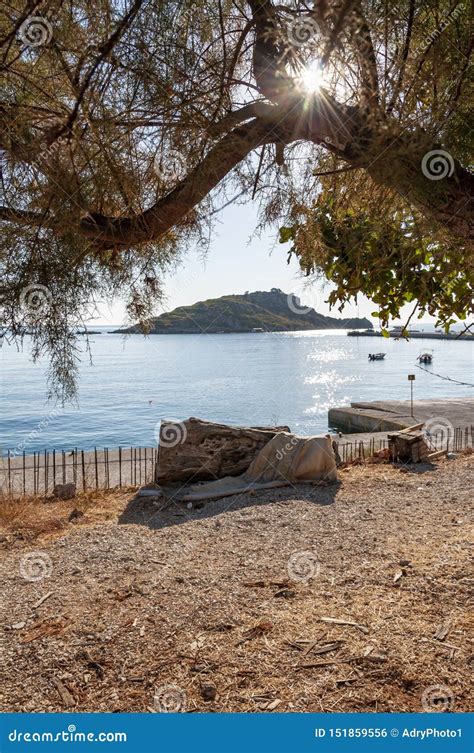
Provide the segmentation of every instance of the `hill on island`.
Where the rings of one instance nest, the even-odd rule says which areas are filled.
[[[365,318],[342,319],[323,315],[301,304],[298,297],[285,293],[279,289],[274,288],[270,291],[260,291],[238,295],[231,295],[199,302],[190,306],[180,307],[151,320],[149,334],[236,333],[249,332],[256,330],[275,332],[320,329],[373,329],[371,322]],[[142,333],[138,324],[118,331],[129,333]]]

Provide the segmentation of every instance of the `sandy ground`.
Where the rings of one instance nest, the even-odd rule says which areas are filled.
[[[194,511],[175,503],[163,509],[163,499],[134,498],[132,490],[94,494],[68,502],[15,502],[0,508],[0,711],[373,711],[468,710],[470,703],[473,654],[472,629],[468,622],[468,602],[472,587],[472,521],[473,455],[464,454],[453,461],[443,460],[429,470],[397,469],[387,465],[359,465],[340,471],[340,483],[325,487],[304,486],[213,501]],[[74,506],[85,514],[71,522],[67,521]]]

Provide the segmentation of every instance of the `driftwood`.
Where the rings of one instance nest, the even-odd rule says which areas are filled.
[[[155,477],[157,484],[181,481],[185,482],[211,480],[231,476],[237,476],[245,472],[256,455],[278,432],[284,431],[289,432],[289,427],[239,427],[207,422],[194,417],[182,422],[162,421],[160,431],[160,437]]]

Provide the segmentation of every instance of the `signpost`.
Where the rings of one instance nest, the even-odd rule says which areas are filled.
[[[410,380],[411,394],[411,417],[415,416],[414,415],[413,408],[413,383],[415,380],[415,374],[409,374],[408,377],[409,382]]]

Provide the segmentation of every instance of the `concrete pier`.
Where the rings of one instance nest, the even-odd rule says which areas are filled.
[[[428,332],[410,332],[408,336],[408,340],[417,339],[429,339],[440,340],[463,341],[474,342],[474,335],[469,332],[463,334],[459,333],[456,334],[452,333],[448,334]],[[382,338],[383,336],[381,332],[368,330],[355,330],[347,332],[347,335],[353,337],[375,337]],[[390,333],[390,339],[406,339],[398,334]]]
[[[474,424],[474,398],[427,400],[419,400],[413,402],[413,417],[410,413],[410,401],[403,401],[389,400],[369,402],[353,402],[350,407],[333,408],[329,410],[328,416],[329,426],[345,433],[374,432],[383,432],[400,430],[414,424],[430,420],[441,427],[463,428]]]

